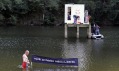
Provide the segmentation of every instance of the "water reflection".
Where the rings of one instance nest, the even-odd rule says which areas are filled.
[[[33,69],[33,71],[78,71],[78,69],[76,68],[42,68],[38,69]]]
[[[63,47],[62,51],[63,49],[62,55],[66,58],[78,58],[79,60],[79,70],[77,71],[86,71],[88,68],[91,62],[91,58],[90,57],[92,49],[91,40],[81,41],[78,39],[74,42],[75,41],[71,42],[66,39],[64,41]]]
[[[30,69],[26,68],[27,69],[22,69],[22,71],[30,71]]]
[[[17,68],[18,65],[22,63],[22,57],[21,57],[25,50],[28,49],[30,52],[30,56],[33,54],[35,54],[48,57],[53,57],[60,58],[58,57],[67,58],[78,58],[79,60],[79,66],[78,68],[62,67],[60,68],[56,66],[47,65],[39,64],[38,65],[34,63],[33,69],[29,69],[29,71],[119,71],[119,48],[119,36],[116,35],[119,35],[119,30],[118,26],[117,28],[104,28],[102,32],[103,35],[105,35],[105,39],[101,40],[92,40],[84,38],[85,34],[82,30],[82,33],[84,33],[80,39],[73,38],[63,39],[64,37],[63,35],[64,31],[64,27],[60,28],[45,28],[33,27],[29,28],[23,27],[14,27],[12,28],[0,28],[0,67],[0,71],[22,71],[22,69]],[[73,33],[76,30],[72,30]],[[47,33],[51,32],[50,33],[50,34]],[[73,35],[71,34],[70,34],[71,36]],[[30,57],[29,58],[30,60]]]
[[[94,51],[95,51],[96,55],[102,54],[101,53],[101,49],[102,49],[104,45],[102,44],[104,44],[104,40],[102,39],[98,40],[92,40],[92,44],[93,42],[92,46]]]

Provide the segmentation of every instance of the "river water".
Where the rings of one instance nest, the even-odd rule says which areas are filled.
[[[85,28],[81,28],[80,31],[80,38],[78,39],[76,39],[76,28],[70,28],[68,34],[69,32],[69,38],[67,39],[64,38],[64,27],[0,27],[0,71],[22,71],[22,69],[16,67],[22,63],[22,56],[24,52],[24,51],[28,49],[30,51],[29,60],[31,60],[31,57],[33,54],[41,56],[57,58],[78,58],[79,62],[79,66],[77,68],[75,67],[61,67],[53,65],[41,64],[33,63],[33,68],[28,70],[31,71],[119,71],[119,35],[119,27],[102,27],[101,29],[101,33],[106,37],[103,39],[99,40],[91,39],[87,39],[86,30]]]

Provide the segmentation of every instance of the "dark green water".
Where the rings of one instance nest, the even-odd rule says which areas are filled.
[[[60,67],[52,65],[40,64],[33,63],[33,68],[29,70],[31,71],[119,71],[119,35],[119,27],[103,27],[101,28],[101,32],[105,37],[105,39],[99,40],[86,39],[86,29],[81,29],[80,32],[80,38],[78,39],[77,40],[75,36],[76,29],[74,28],[70,28],[69,31],[69,37],[68,39],[64,39],[64,28],[62,27],[0,27],[0,71],[21,71],[23,70],[16,67],[22,63],[22,55],[27,48],[30,52],[29,59],[31,58],[31,55],[35,54],[37,55],[49,57],[64,58],[78,58],[79,60],[79,66],[78,68],[68,67]]]

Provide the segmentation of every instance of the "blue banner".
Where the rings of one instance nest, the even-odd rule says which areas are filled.
[[[40,56],[34,55],[32,55],[32,62],[40,63],[49,64],[61,65],[66,66],[64,65],[71,66],[78,66],[78,58],[64,58],[66,59],[62,58],[52,58]]]

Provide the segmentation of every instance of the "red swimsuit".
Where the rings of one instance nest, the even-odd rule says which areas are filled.
[[[22,65],[23,68],[26,68],[26,62],[23,62]]]

